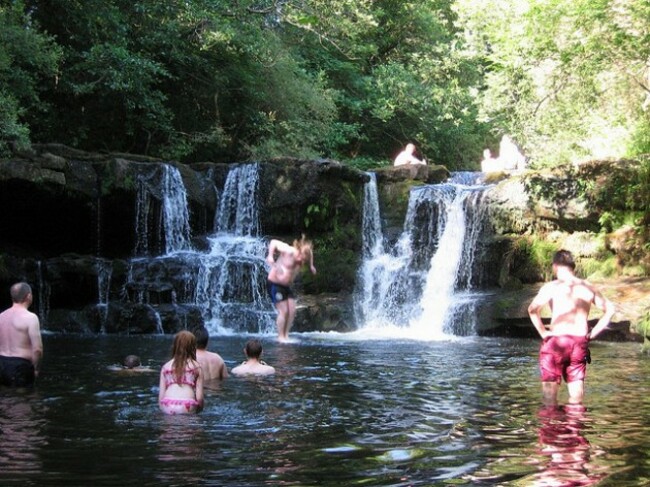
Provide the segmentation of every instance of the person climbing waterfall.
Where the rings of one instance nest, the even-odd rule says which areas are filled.
[[[299,271],[303,266],[308,264],[312,274],[317,274],[313,262],[313,251],[312,244],[303,234],[301,240],[294,240],[293,245],[274,239],[269,242],[267,262],[271,267],[267,280],[267,290],[278,313],[276,320],[279,341],[287,341],[289,331],[294,322],[296,308],[295,297],[291,287]]]

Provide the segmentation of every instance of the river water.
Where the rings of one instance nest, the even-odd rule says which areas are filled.
[[[437,341],[422,341],[394,338],[376,338],[355,334],[295,334],[293,343],[278,344],[272,336],[262,336],[265,360],[279,371],[273,378],[231,378],[208,386],[205,409],[200,415],[167,417],[157,407],[158,369],[170,354],[172,336],[100,336],[46,335],[43,374],[33,392],[0,389],[0,485],[182,486],[187,485],[242,486],[284,485],[365,486],[506,485],[526,486],[647,485],[650,481],[650,359],[640,355],[640,344],[594,342],[588,374],[585,408],[544,408],[541,403],[536,361],[538,340],[469,337]],[[242,360],[246,334],[211,338],[209,349],[220,352],[230,369]],[[129,353],[139,354],[154,371],[134,374],[117,373],[108,368]],[[565,389],[559,403],[566,405]]]

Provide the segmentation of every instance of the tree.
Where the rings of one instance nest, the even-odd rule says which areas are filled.
[[[49,87],[55,86],[59,70],[60,51],[50,36],[39,31],[38,25],[26,11],[23,2],[16,1],[0,7],[0,156],[8,155],[10,147],[23,148],[29,145],[31,123],[51,108],[42,102],[42,93]]]
[[[648,115],[648,77],[650,6],[643,0],[623,2],[607,0],[569,0],[487,1],[458,0],[458,11],[475,48],[485,58],[486,86],[481,99],[482,117],[493,124],[496,131],[510,133],[523,145],[528,156],[537,164],[556,164],[563,161],[599,157],[632,155],[647,151],[650,146]]]

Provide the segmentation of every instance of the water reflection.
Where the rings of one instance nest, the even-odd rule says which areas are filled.
[[[266,485],[383,486],[488,485],[502,486],[639,485],[639,479],[650,479],[650,385],[650,361],[639,356],[636,344],[597,344],[589,376],[586,409],[540,407],[536,341],[473,339],[436,343],[401,340],[352,340],[342,336],[302,336],[293,344],[264,343],[264,356],[278,371],[273,377],[231,377],[206,389],[206,408],[201,414],[182,418],[165,416],[156,407],[158,373],[125,375],[106,369],[127,350],[136,350],[156,372],[168,356],[170,337],[46,337],[45,375],[31,395],[0,389],[0,485],[113,485],[142,487],[152,485],[209,485],[248,486]],[[242,360],[246,336],[221,337],[217,350],[231,368]]]
[[[201,421],[191,416],[176,417],[159,415],[160,421],[159,425],[160,431],[158,436],[156,457],[160,463],[154,477],[164,485],[179,485],[179,481],[184,485],[198,485],[202,482],[204,474],[201,462],[204,452],[204,446],[209,439],[206,434]]]
[[[526,479],[528,485],[535,487],[542,486],[586,486],[595,484],[605,477],[605,472],[600,473],[590,462],[592,456],[604,452],[589,442],[584,434],[589,424],[586,408],[582,405],[568,404],[564,406],[546,405],[539,410],[538,417],[540,422],[539,431],[539,454],[543,460],[542,470]]]
[[[36,392],[5,389],[0,389],[0,473],[0,479],[6,478],[12,473],[25,478],[26,481],[30,475],[42,471],[42,463],[38,452],[47,441],[42,431],[44,426],[43,411],[44,407]]]

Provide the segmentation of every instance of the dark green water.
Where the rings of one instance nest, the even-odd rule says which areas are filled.
[[[546,409],[541,406],[536,360],[538,341],[476,338],[436,342],[389,339],[368,340],[359,335],[298,335],[295,344],[277,344],[272,336],[263,337],[266,361],[278,368],[275,378],[232,378],[207,390],[206,410],[198,416],[168,417],[157,410],[158,368],[169,356],[172,337],[46,336],[43,376],[32,393],[0,389],[0,485],[123,485],[305,486],[512,485],[522,486],[643,485],[650,483],[650,359],[639,354],[639,344],[594,342],[584,410]],[[220,352],[230,368],[241,361],[246,336],[212,337],[209,349]],[[131,352],[139,355],[157,371],[126,376],[107,369]]]

